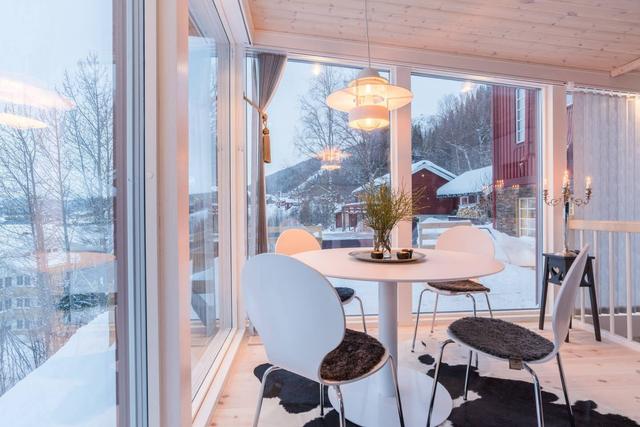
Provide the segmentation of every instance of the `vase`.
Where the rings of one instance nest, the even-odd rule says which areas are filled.
[[[375,251],[382,251],[384,254],[385,259],[391,256],[391,229],[387,229],[383,230],[374,230],[373,242],[373,246]]]

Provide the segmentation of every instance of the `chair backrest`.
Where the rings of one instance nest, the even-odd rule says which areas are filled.
[[[475,227],[465,226],[457,226],[447,230],[440,235],[434,247],[438,250],[445,250],[463,252],[494,257],[495,255],[495,247],[492,239],[488,232]]]
[[[554,305],[552,323],[552,328],[554,335],[554,349],[553,356],[558,351],[560,346],[564,341],[569,329],[569,324],[574,308],[575,301],[579,286],[583,276],[588,256],[589,245],[585,245],[580,251],[564,278]]]
[[[279,254],[292,255],[297,253],[315,250],[320,250],[321,246],[317,239],[310,233],[303,229],[287,229],[281,233],[276,242],[275,248],[275,252]]]
[[[248,316],[260,335],[270,363],[315,381],[319,381],[319,372],[322,361],[327,354],[339,345],[345,335],[345,320],[343,308],[336,291],[326,278],[317,271],[297,260],[288,256],[273,254],[261,254],[248,260],[243,268],[242,282],[245,305]]]

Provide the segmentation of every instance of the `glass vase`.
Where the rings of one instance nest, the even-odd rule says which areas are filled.
[[[386,229],[384,230],[374,230],[373,245],[375,251],[379,251],[383,252],[385,258],[390,257],[391,253],[391,229]]]

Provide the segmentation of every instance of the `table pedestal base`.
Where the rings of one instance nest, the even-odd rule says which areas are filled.
[[[365,427],[395,427],[400,425],[396,404],[395,397],[383,395],[383,386],[386,375],[391,375],[387,367],[383,367],[379,372],[364,380],[341,386],[344,401],[346,418],[357,425]],[[407,368],[399,367],[399,385],[405,423],[405,427],[425,427],[427,418],[428,405],[432,387],[433,379],[422,372]],[[445,388],[439,383],[437,390],[431,425],[436,427],[447,419],[452,409],[453,403],[451,397]],[[329,387],[329,395],[331,403],[334,408],[339,408],[339,404],[333,388]]]

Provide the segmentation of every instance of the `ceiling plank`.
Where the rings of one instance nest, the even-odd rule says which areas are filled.
[[[618,67],[612,69],[610,73],[611,77],[617,77],[638,69],[640,69],[640,58],[638,58],[628,63]]]

